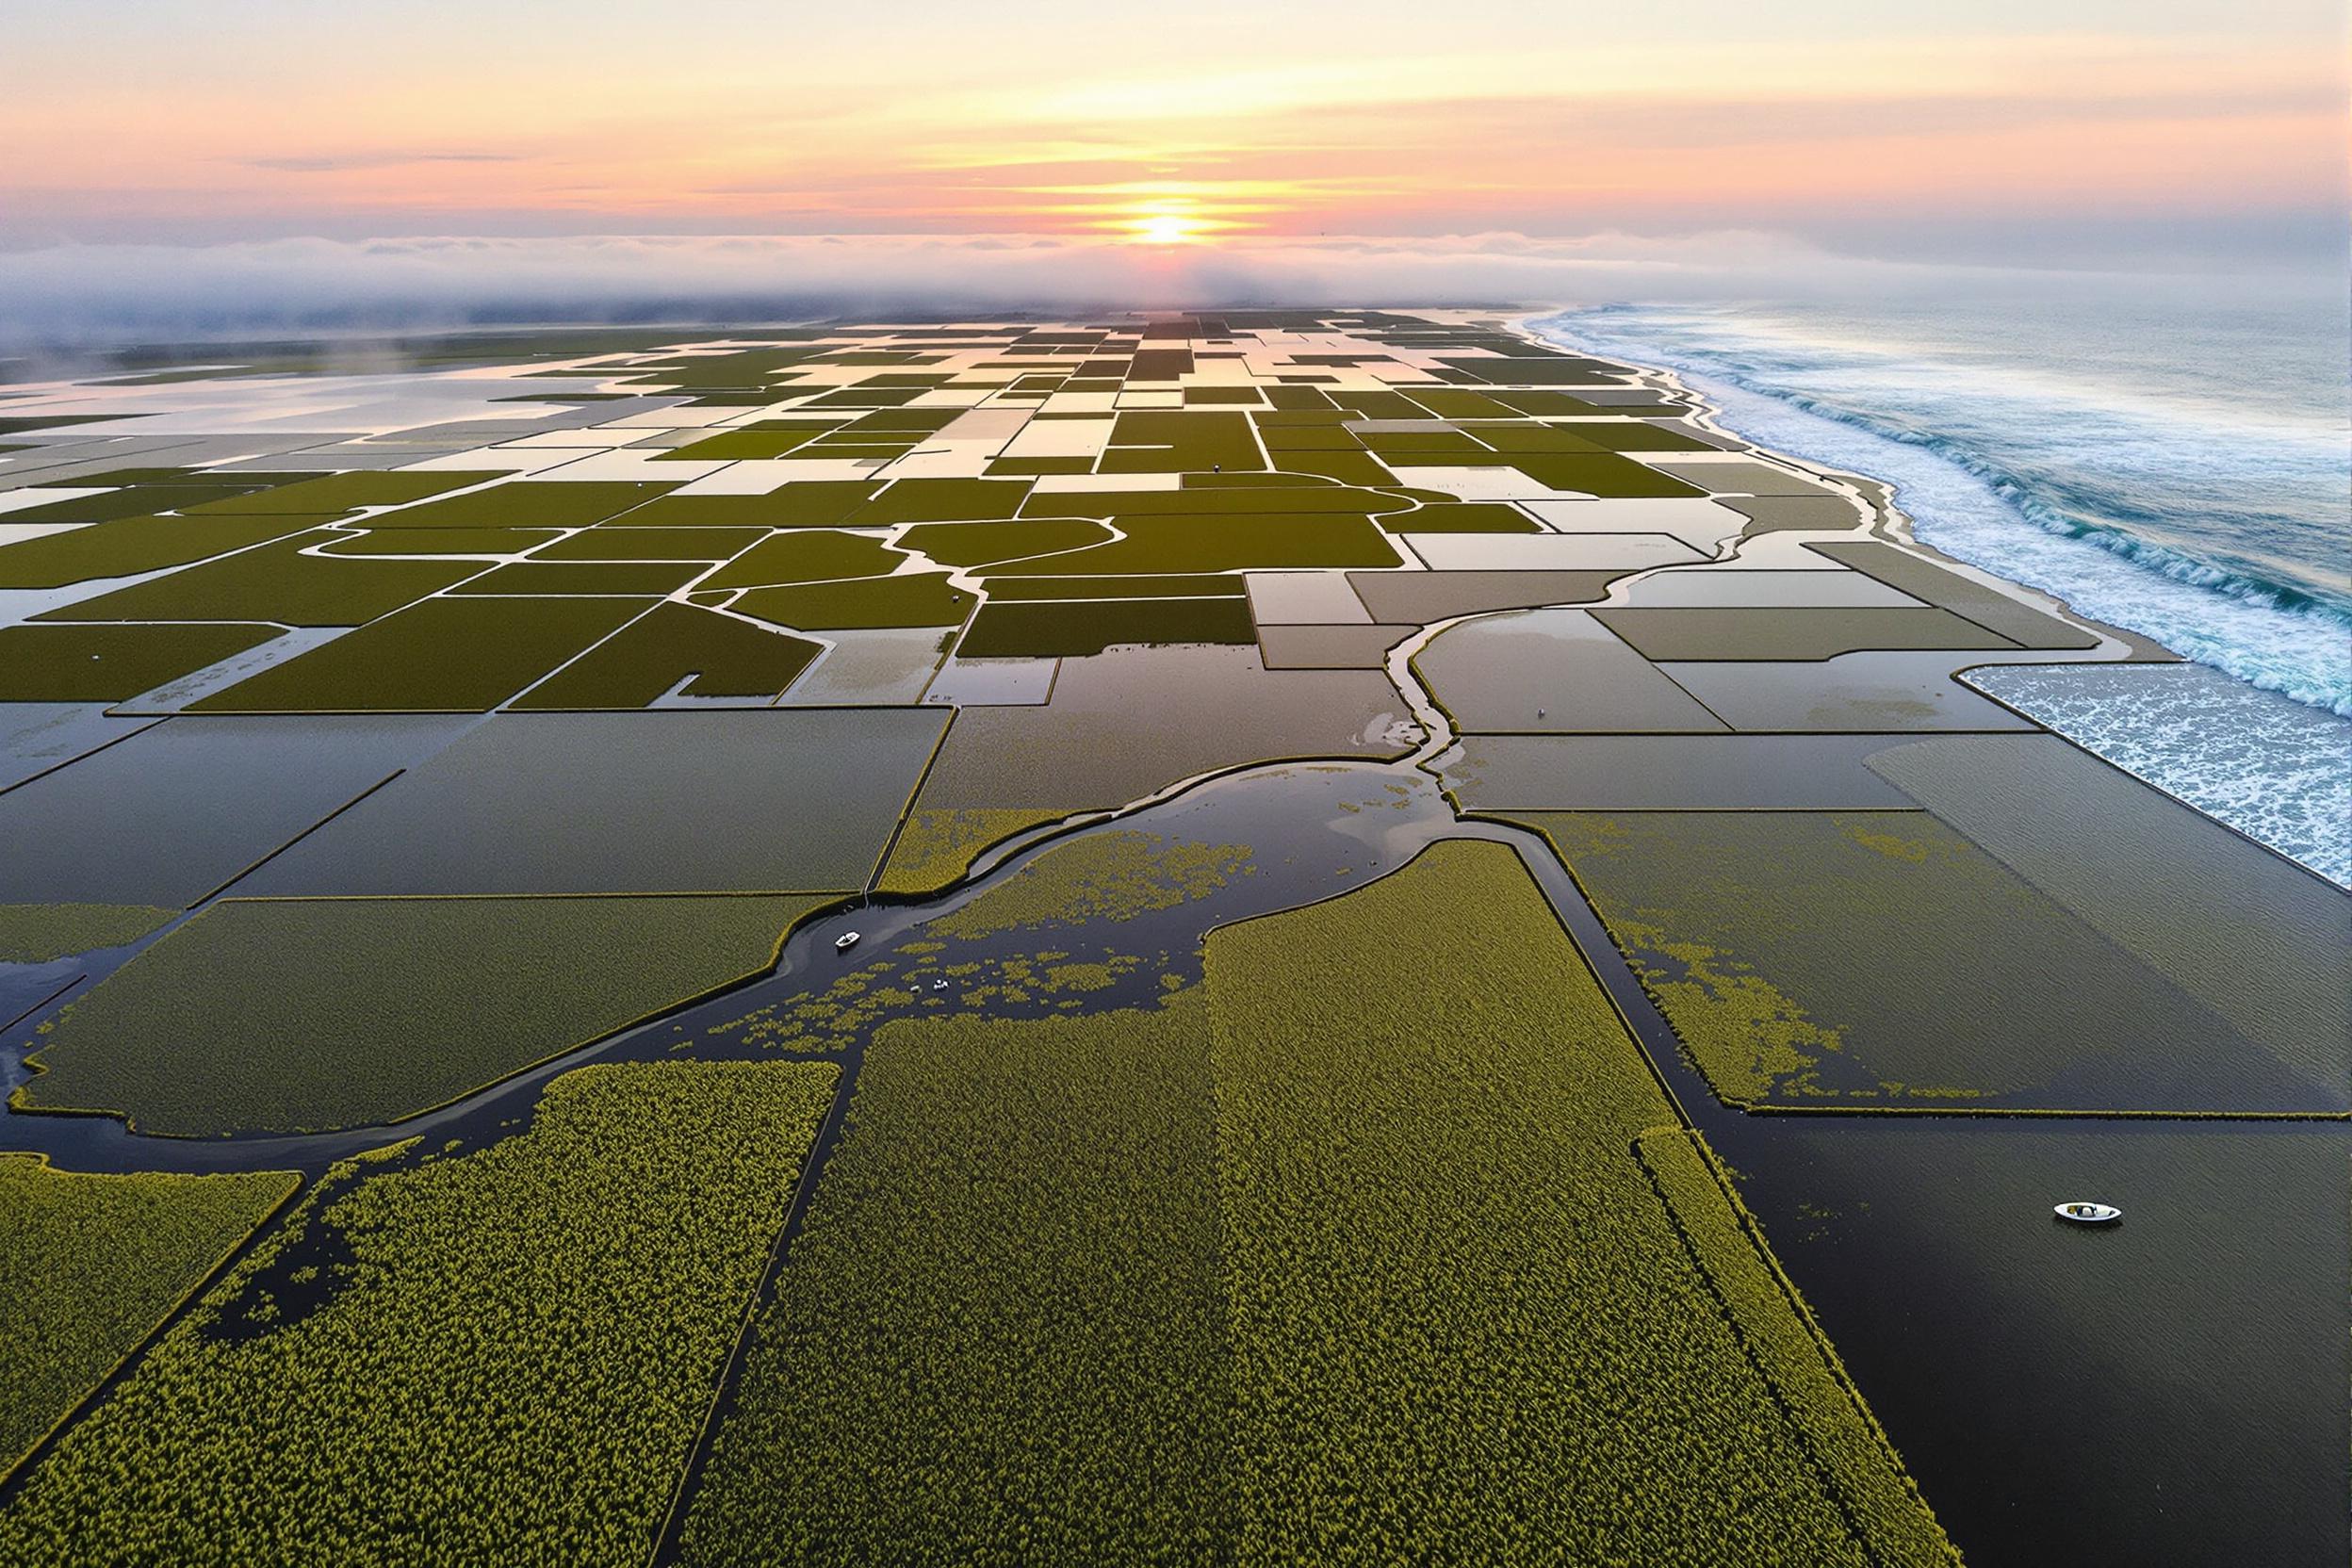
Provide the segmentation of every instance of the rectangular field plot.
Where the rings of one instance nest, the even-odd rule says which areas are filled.
[[[215,500],[186,510],[209,514],[340,514],[365,507],[400,507],[502,477],[496,472],[401,472],[358,471],[301,480],[251,493]]]
[[[957,658],[1035,658],[1096,655],[1114,645],[1251,643],[1257,638],[1246,602],[1236,597],[1193,597],[1185,598],[991,602],[981,607],[957,646]]]
[[[1971,580],[1914,554],[1879,541],[1840,541],[1807,546],[1809,549],[1876,578],[1904,592],[1960,614],[2019,645],[2036,648],[2080,650],[2099,646],[2098,635],[2069,625],[2011,595]]]
[[[0,904],[92,903],[182,907],[191,905],[395,774],[437,751],[458,732],[455,720],[387,715],[303,719],[178,717],[0,796],[0,835],[11,847],[0,863]]]
[[[1619,608],[1593,611],[1594,617],[1652,661],[1818,661],[1854,651],[1912,648],[2011,649],[2017,645],[1971,622],[1936,608],[1816,607],[1802,614],[1769,607]]]
[[[836,1083],[830,1064],[669,1063],[592,1066],[553,1081],[526,1127],[490,1147],[368,1156],[343,1165],[141,1362],[104,1405],[68,1435],[0,1516],[0,1557],[13,1562],[72,1560],[95,1533],[152,1561],[633,1563],[649,1550]]]
[[[864,887],[949,718],[945,710],[766,710],[499,715],[263,868],[238,892],[278,895],[855,890]]]
[[[1671,1111],[1533,885],[1505,848],[1441,848],[1389,880],[1331,903],[1213,933],[1204,987],[1151,1008],[1061,1019],[918,1019],[886,1026],[867,1050],[841,1142],[746,1363],[738,1398],[687,1512],[681,1560],[697,1568],[743,1562],[1151,1561],[1178,1541],[1186,1561],[1410,1560],[1414,1541],[1459,1543],[1465,1560],[1505,1560],[1531,1530],[1576,1560],[1694,1561],[1730,1537],[1761,1560],[1944,1562],[1951,1554],[1882,1439],[1740,1226],[1712,1165],[1693,1150],[1670,1212],[1629,1144]],[[1673,1478],[1628,1494],[1624,1474]],[[1672,1422],[1614,1418],[1663,1405]]]
[[[2228,1019],[2233,1026],[2352,1102],[2352,895],[2056,737],[2017,735],[1918,739],[1879,750],[1866,760],[1870,773],[1900,788],[2043,892]]]
[[[54,1425],[66,1417],[300,1183],[294,1174],[89,1174],[55,1169],[38,1155],[0,1154],[0,1299],[8,1300],[17,1337],[8,1359],[10,1397],[0,1405],[0,1477],[6,1477]]]
[[[1527,612],[1467,623],[1439,633],[1413,658],[1414,668],[1463,731],[1549,732],[1603,731],[1718,731],[1725,727],[1704,705],[1608,630],[1592,612],[1561,609]]]
[[[282,635],[277,627],[242,624],[195,625],[42,625],[0,626],[0,701],[14,703],[110,702],[127,699],[209,666]]]
[[[646,601],[611,598],[483,597],[433,597],[378,620],[286,663],[271,668],[194,705],[204,711],[482,711],[497,706],[646,611]]]
[[[374,514],[366,519],[369,528],[582,527],[598,523],[662,495],[674,485],[649,482],[517,481]]]
[[[850,1126],[791,1257],[790,1279],[762,1320],[739,1398],[691,1508],[682,1560],[688,1564],[947,1561],[999,1546],[1023,1561],[1142,1562],[1173,1541],[1206,1543],[1225,1527],[1224,1336],[1214,1184],[1215,1134],[1203,1011],[1197,1002],[1164,1013],[1026,1021],[968,1018],[891,1024],[871,1045],[856,1088]],[[929,1392],[918,1400],[895,1393],[912,1381]]]
[[[1798,1107],[2340,1112],[2352,1104],[2341,1073],[2326,1079],[2246,1034],[2220,1013],[1929,814],[1772,812],[1527,815],[1560,850],[1701,1070],[1726,1103]]]
[[[1865,766],[1866,760],[1905,738],[1898,736],[1854,735],[1598,734],[1570,735],[1465,735],[1460,756],[1446,768],[1445,782],[1466,809],[1661,810],[1912,808],[1918,802]]]
[[[513,702],[514,710],[644,708],[673,693],[689,699],[764,702],[780,694],[821,651],[820,645],[743,618],[687,604],[665,601]]]
[[[1039,708],[972,708],[960,711],[919,797],[923,809],[1032,808],[1071,810],[1120,805],[1192,775],[1262,760],[1324,756],[1390,758],[1411,749],[1395,732],[1408,710],[1383,675],[1371,671],[1267,671],[1254,646],[1126,648],[1063,662],[1048,704]]]
[[[221,900],[160,939],[59,1013],[34,1060],[41,1070],[17,1089],[18,1105],[117,1114],[144,1133],[202,1138],[251,1133],[286,1134],[396,1122],[771,966],[788,927],[822,900],[812,897],[669,898]]]
[[[0,546],[0,588],[51,588],[94,580],[125,577],[201,561],[303,531],[327,519],[307,514],[233,517],[129,517],[90,525]]]
[[[1749,731],[2017,730],[2035,727],[2004,708],[1958,684],[1952,672],[1979,663],[2028,657],[2016,654],[1896,650],[1849,653],[1811,662],[1683,662],[1658,666],[1733,728]]]
[[[371,549],[363,560],[306,552],[346,536],[320,530],[231,554],[63,607],[45,618],[62,621],[203,621],[268,620],[289,626],[356,626],[396,611],[484,571],[488,563],[476,560],[386,559]],[[389,531],[357,537],[369,542],[433,531]]]

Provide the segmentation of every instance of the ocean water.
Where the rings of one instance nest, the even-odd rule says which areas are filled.
[[[2342,286],[2012,278],[1896,300],[1617,304],[1568,311],[1532,324],[1561,346],[1672,369],[1717,404],[1725,426],[1770,448],[1891,482],[1920,540],[1956,558],[2061,596],[2085,615],[2135,630],[2232,680],[2189,688],[2142,687],[2126,702],[2070,702],[2054,728],[2337,880],[2352,882],[2352,339]],[[2310,710],[2293,746],[2280,746],[2280,695]],[[2181,727],[2157,759],[2146,738]]]

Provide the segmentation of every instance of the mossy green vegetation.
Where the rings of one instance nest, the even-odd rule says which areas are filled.
[[[122,1116],[147,1134],[190,1136],[301,1132],[398,1121],[685,1000],[768,968],[791,924],[825,900],[808,896],[226,900],[209,906],[69,1005],[41,1032],[35,1074],[11,1102],[23,1109],[99,1111]]]
[[[1231,596],[1198,596],[1168,599],[1139,598],[988,603],[979,610],[957,647],[959,658],[1089,656],[1114,645],[1204,644],[1239,645],[1255,642],[1256,632],[1246,600]]]
[[[2222,1016],[1926,812],[1526,813],[1562,855],[1709,1085],[1729,1104],[1799,1107],[2130,1110],[2343,1110],[2344,1091],[2250,1039]]]
[[[300,1178],[286,1172],[219,1174],[87,1174],[57,1170],[40,1156],[0,1152],[0,1299],[8,1302],[10,1330],[8,1398],[0,1402],[0,1478],[13,1471],[31,1448],[64,1418],[297,1187]]]
[[[781,626],[811,630],[901,627],[958,627],[970,616],[976,603],[973,594],[955,586],[947,573],[911,572],[892,576],[747,590],[734,601],[732,609]]]
[[[484,571],[487,563],[470,561],[380,559],[354,560],[306,553],[344,536],[318,531],[193,564],[165,576],[62,607],[41,619],[82,621],[193,620],[198,621],[272,621],[290,626],[356,626],[388,613]],[[394,538],[407,530],[360,536],[369,540]]]
[[[991,522],[923,524],[909,529],[900,537],[899,544],[943,565],[982,566],[1024,557],[1072,549],[1107,541],[1112,536],[1101,524],[1083,519],[1039,518]]]
[[[514,699],[511,706],[518,710],[644,708],[685,682],[680,695],[704,698],[772,697],[785,690],[820,652],[822,645],[732,615],[688,604],[665,602]]]
[[[584,529],[539,548],[532,558],[548,561],[652,561],[725,562],[763,537],[759,531],[748,529],[671,527],[645,529],[616,524]]]
[[[712,496],[666,495],[629,512],[628,526],[755,527],[760,529],[835,526],[843,522],[877,490],[878,482],[796,482],[766,494]]]
[[[403,506],[503,477],[496,472],[417,472],[362,470],[299,480],[253,492],[218,499],[182,510],[199,514],[340,514],[362,508]]]
[[[0,963],[37,964],[74,955],[133,942],[179,916],[180,909],[141,905],[86,903],[44,904],[0,904]]]
[[[1008,564],[1007,575],[1186,574],[1278,567],[1380,567],[1399,564],[1398,558],[1379,529],[1364,515],[1336,513],[1256,513],[1193,515],[1119,515],[1115,519],[1124,537],[1090,547]]]
[[[528,1127],[485,1149],[433,1153],[411,1147],[343,1165],[167,1335],[103,1406],[70,1431],[0,1517],[0,1559],[22,1563],[86,1560],[93,1541],[124,1562],[642,1563],[648,1550],[835,1086],[836,1069],[814,1063],[672,1063],[591,1066],[550,1083]]]
[[[876,536],[831,530],[806,529],[766,536],[707,578],[700,586],[716,589],[776,585],[888,575],[908,559],[904,551],[891,548]]]
[[[1750,1356],[1709,1282],[1749,1255],[1729,1226],[1679,1233],[1629,1146],[1672,1113],[1609,1002],[1512,852],[1499,845],[1451,842],[1343,899],[1213,932],[1206,957],[1219,1121],[1218,1191],[1227,1245],[1240,1561],[1410,1560],[1432,1546],[1454,1561],[1941,1561],[1952,1556],[1883,1443],[1838,1443],[1820,1431],[1821,1357],[1790,1305],[1740,1321],[1789,1348],[1768,1362]],[[1807,1391],[1791,1399],[1778,1382],[1810,1352]]]
[[[1098,921],[1117,923],[1207,897],[1235,876],[1252,874],[1249,846],[1172,841],[1149,832],[1121,829],[1087,834],[1045,851],[983,897],[926,923],[928,932],[966,940],[1021,929],[1037,929]]]
[[[1197,1000],[1163,1010],[1025,1021],[962,1017],[890,1023],[868,1047],[844,1135],[792,1250],[777,1302],[761,1319],[735,1414],[723,1430],[688,1516],[682,1559],[688,1564],[873,1562],[1176,1563],[1220,1560],[1225,1517],[1224,1349],[1212,1179],[1215,1146],[1203,1012]]]
[[[1048,578],[992,576],[987,581],[990,601],[1017,601],[1110,598],[1238,598],[1246,596],[1247,587],[1241,576],[1214,574],[1155,575],[1139,574],[1129,576]]]
[[[1507,504],[1485,502],[1441,502],[1390,514],[1382,518],[1382,527],[1395,533],[1444,532],[1497,533],[1532,533],[1544,531],[1527,514]]]
[[[902,523],[918,523],[1011,518],[1018,514],[1031,488],[1027,482],[952,479],[906,479],[893,482],[855,513],[852,521],[856,527],[880,527]]]
[[[1509,849],[1453,843],[1345,898],[1211,933],[1204,984],[1142,1008],[1039,1019],[901,1016],[872,1034],[846,1121],[685,1521],[686,1562],[1727,1561],[1950,1563],[1953,1557],[1885,1441],[1709,1166],[1658,1150],[1662,1182],[1633,1148],[1672,1114],[1607,1000]],[[864,1028],[929,993],[884,960],[835,984]],[[776,1019],[780,1049],[813,1049],[840,1030]],[[914,974],[956,956],[924,948]]]
[[[881,872],[876,890],[881,892],[919,896],[939,891],[960,878],[988,847],[1015,834],[1070,813],[1051,808],[920,809],[909,813]]]
[[[1249,416],[1241,412],[1185,410],[1119,412],[1106,448],[1097,462],[1098,473],[1168,473],[1259,470],[1266,466]]]
[[[430,597],[264,671],[192,706],[204,711],[485,710],[498,705],[645,612],[645,601],[622,598],[488,597]]]
[[[116,701],[130,698],[215,663],[282,634],[277,627],[242,624],[195,625],[106,624],[79,625],[28,624],[0,628],[0,701],[24,702]]]
[[[700,574],[695,563],[655,561],[577,561],[533,560],[502,564],[450,590],[458,595],[548,596],[660,596],[678,590]]]
[[[454,528],[449,529],[408,528],[375,531],[344,530],[307,540],[332,555],[362,557],[459,555],[496,556],[519,555],[560,536],[560,531],[544,529]]]
[[[661,482],[514,481],[482,489],[426,501],[370,515],[366,521],[370,528],[535,527],[579,528],[598,523],[660,496],[674,486]]]
[[[187,564],[298,532],[327,519],[307,515],[205,517],[137,516],[98,523],[0,546],[0,588],[28,589],[58,587],[92,580],[123,577]]]

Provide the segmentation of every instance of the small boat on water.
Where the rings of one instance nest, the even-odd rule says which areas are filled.
[[[834,944],[837,950],[845,951],[855,946],[860,939],[860,933],[852,930],[838,938]]]
[[[2112,1223],[2121,1218],[2122,1211],[2115,1206],[2088,1200],[2070,1200],[2055,1205],[2054,1212],[2059,1218],[2075,1223],[2092,1225]]]

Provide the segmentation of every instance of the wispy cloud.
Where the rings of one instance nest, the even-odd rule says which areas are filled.
[[[248,156],[228,158],[221,160],[251,169],[300,173],[371,170],[432,164],[505,164],[524,161],[518,155],[485,152],[392,152]]]

